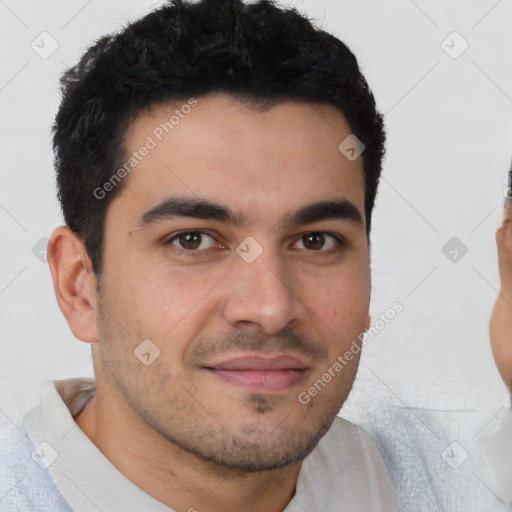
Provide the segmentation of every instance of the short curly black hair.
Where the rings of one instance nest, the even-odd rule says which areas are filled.
[[[193,3],[183,0],[172,1],[129,24],[117,33],[101,37],[86,51],[77,64],[65,72],[61,79],[62,99],[53,127],[53,136],[58,196],[67,226],[82,239],[96,275],[101,273],[105,218],[108,205],[122,190],[126,180],[101,200],[92,192],[106,182],[126,156],[123,139],[128,126],[139,114],[161,101],[183,101],[216,92],[226,93],[262,112],[285,100],[299,100],[333,105],[341,111],[349,123],[352,131],[364,143],[363,163],[365,175],[365,211],[369,241],[371,218],[381,172],[385,138],[383,119],[376,109],[375,100],[352,52],[336,37],[316,27],[294,8],[280,8],[271,0],[248,4],[240,0],[203,0]]]

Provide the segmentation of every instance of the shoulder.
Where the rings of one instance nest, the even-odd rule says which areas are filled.
[[[363,428],[345,419],[338,416],[335,419],[330,429],[319,443],[321,447],[327,450],[337,452],[344,457],[357,458],[362,463],[366,465],[375,465],[384,467],[382,457],[375,443]]]
[[[65,502],[45,468],[37,464],[36,448],[26,432],[13,425],[2,424],[0,428],[0,509],[4,512],[42,511],[71,512],[71,510]]]
[[[330,459],[343,466],[353,468],[353,474],[368,475],[375,477],[375,484],[384,487],[391,484],[388,471],[381,453],[375,442],[362,427],[343,418],[337,416],[329,430],[321,440],[319,444],[319,452],[329,453]]]
[[[305,472],[311,475],[311,482],[318,484],[318,478],[330,481],[331,500],[334,504],[335,499],[347,499],[349,503],[357,504],[357,510],[377,510],[387,511],[396,510],[395,497],[391,480],[386,466],[378,449],[373,441],[363,428],[340,417],[336,417],[329,430],[320,441],[314,451],[308,457]],[[327,511],[336,509],[326,507]]]
[[[377,445],[387,466],[395,488],[399,509],[405,511],[421,510],[427,512],[436,512],[440,510],[489,511],[502,510],[499,500],[495,499],[490,486],[485,483],[485,466],[482,455],[473,438],[485,423],[484,418],[474,411],[446,411],[417,408],[388,406],[369,409],[362,425]]]

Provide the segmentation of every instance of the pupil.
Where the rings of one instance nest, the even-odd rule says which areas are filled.
[[[186,233],[188,234],[181,235],[181,239],[180,241],[182,246],[189,249],[193,249],[197,248],[200,244],[200,237],[198,233]]]
[[[323,235],[319,233],[313,233],[306,236],[306,241],[307,239],[306,245],[313,249],[317,250],[322,248],[324,240],[323,239]]]

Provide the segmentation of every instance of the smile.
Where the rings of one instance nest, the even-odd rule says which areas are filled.
[[[297,357],[287,355],[265,358],[256,356],[238,357],[210,365],[203,368],[215,377],[233,385],[239,386],[257,392],[265,391],[270,392],[282,391],[296,386],[303,382],[309,369],[306,363]]]

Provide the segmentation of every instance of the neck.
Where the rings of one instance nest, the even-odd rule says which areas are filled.
[[[97,382],[96,394],[75,419],[79,427],[120,472],[141,489],[162,503],[179,512],[224,512],[228,510],[243,510],[247,512],[282,512],[293,497],[301,463],[293,464],[280,469],[255,473],[245,473],[221,467],[210,461],[206,461],[184,450],[163,436],[144,421],[124,400],[116,388],[106,387]]]

